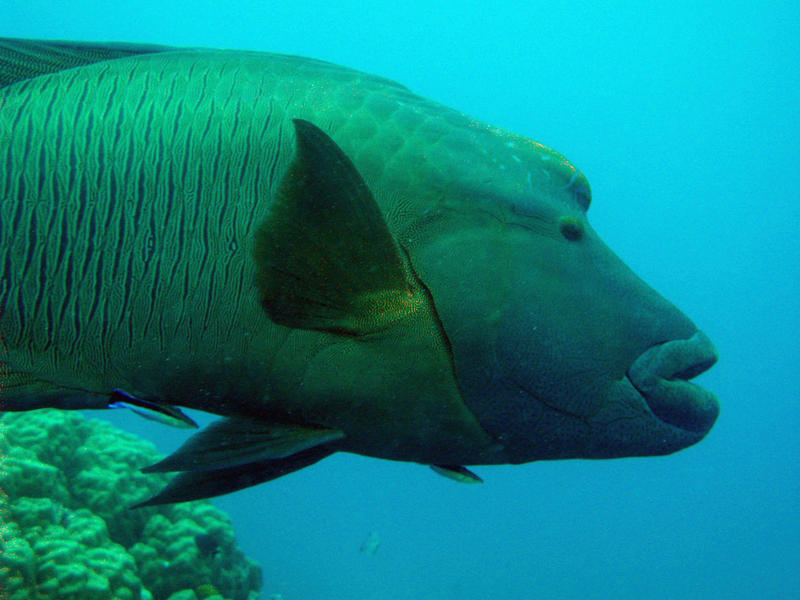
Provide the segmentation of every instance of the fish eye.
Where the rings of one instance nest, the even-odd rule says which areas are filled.
[[[564,216],[559,219],[559,229],[564,238],[570,241],[578,241],[583,237],[584,231],[583,223],[578,218],[571,216]]]

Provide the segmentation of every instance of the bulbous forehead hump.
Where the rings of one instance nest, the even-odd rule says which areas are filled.
[[[563,209],[585,211],[589,208],[591,194],[588,180],[566,157],[544,144],[502,128],[487,124],[445,107],[424,105],[422,112],[428,113],[414,129],[414,136],[404,144],[403,151],[416,155],[415,170],[425,173],[427,182],[439,183],[447,188],[455,184],[468,197],[490,197],[519,206],[545,200],[563,204]]]

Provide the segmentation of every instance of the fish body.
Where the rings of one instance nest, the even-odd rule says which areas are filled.
[[[315,60],[257,52],[5,40],[0,45],[0,322],[1,409],[107,408],[112,393],[151,399],[159,409],[182,406],[222,415],[222,423],[186,447],[162,469],[184,471],[183,478],[161,501],[186,500],[186,488],[210,496],[279,476],[337,451],[438,465],[495,464],[548,458],[605,457],[669,453],[696,442],[711,428],[718,408],[714,397],[687,381],[717,360],[713,346],[691,321],[632,274],[592,231],[585,217],[591,195],[585,177],[560,154],[530,139],[486,124],[416,95],[395,82]],[[227,454],[234,439],[242,448]]]
[[[361,545],[359,551],[363,554],[370,556],[374,556],[380,547],[381,543],[381,536],[375,531],[370,531],[369,533]]]

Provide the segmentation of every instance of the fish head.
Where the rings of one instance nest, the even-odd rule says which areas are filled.
[[[429,290],[452,351],[455,373],[465,403],[488,433],[501,444],[510,462],[563,458],[602,458],[669,454],[695,443],[704,437],[717,419],[719,405],[714,395],[688,380],[710,368],[718,359],[714,346],[689,318],[640,279],[603,242],[586,219],[591,195],[587,179],[562,156],[531,141],[526,148],[517,147],[509,165],[520,164],[516,172],[470,180],[442,195],[442,201],[412,228],[417,238],[412,254],[413,266]]]

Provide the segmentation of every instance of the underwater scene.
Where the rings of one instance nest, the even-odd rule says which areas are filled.
[[[0,1],[0,600],[286,600],[779,599],[800,597],[800,391],[796,385],[800,350],[800,5],[792,2],[436,2],[128,2]]]

